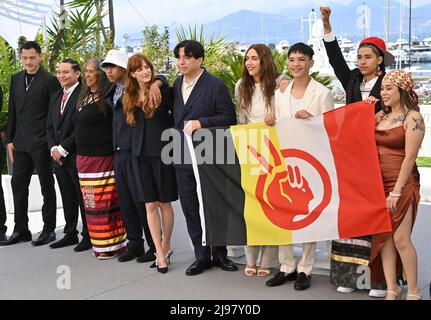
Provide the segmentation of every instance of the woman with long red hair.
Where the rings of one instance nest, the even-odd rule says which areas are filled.
[[[145,203],[148,223],[156,249],[156,258],[155,265],[160,273],[167,273],[172,252],[170,243],[174,222],[174,215],[171,202],[178,199],[174,166],[163,163],[161,156],[162,150],[166,143],[161,140],[161,134],[172,126],[170,113],[172,109],[172,102],[168,85],[164,84],[161,88],[162,100],[159,105],[152,105],[149,98],[150,85],[155,82],[154,73],[154,68],[150,60],[139,53],[129,58],[126,75],[125,92],[123,99],[123,104],[127,123],[133,127],[133,155],[137,157],[136,173],[138,182],[138,190],[140,194],[140,199]],[[161,212],[161,219],[159,215],[159,207]]]

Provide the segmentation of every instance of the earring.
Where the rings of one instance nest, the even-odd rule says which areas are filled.
[[[383,73],[381,70],[380,65],[378,65],[377,70],[377,76],[380,77],[384,74]]]

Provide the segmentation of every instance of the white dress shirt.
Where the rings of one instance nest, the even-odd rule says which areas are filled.
[[[186,77],[184,75],[183,79],[182,88],[182,93],[184,104],[184,106],[187,102],[190,96],[193,89],[204,71],[204,69],[202,69],[201,72],[193,81],[189,82],[186,81]]]
[[[67,94],[67,98],[64,103],[64,106],[66,106],[72,94],[79,84],[79,82],[76,83],[76,84],[71,87],[67,89],[64,89],[63,87],[63,94]],[[68,151],[64,149],[61,145],[59,145],[51,148],[51,157],[52,155],[54,150],[57,149],[63,157],[67,157],[69,153]],[[64,111],[65,113],[65,110]]]
[[[331,33],[325,34],[324,33],[323,38],[325,42],[331,42],[336,40],[336,38],[333,33],[334,32],[329,32]]]
[[[370,93],[376,83],[378,79],[378,76],[374,76],[376,77],[366,82],[364,77],[360,85],[360,89],[362,97],[362,101],[363,100],[367,99],[370,95]]]

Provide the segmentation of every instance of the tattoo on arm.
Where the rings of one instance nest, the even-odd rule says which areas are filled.
[[[425,127],[424,120],[421,118],[417,118],[413,117],[412,119],[414,123],[413,131],[425,131]]]

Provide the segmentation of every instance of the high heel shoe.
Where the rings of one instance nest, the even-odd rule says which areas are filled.
[[[166,255],[167,264],[169,265],[170,263],[170,256],[173,254],[173,250],[169,249]],[[156,268],[157,266],[157,257],[156,259],[150,266],[150,268]]]
[[[168,265],[170,264],[170,256],[173,254],[173,250],[171,249],[169,249],[166,255],[167,266]]]
[[[167,266],[165,267],[160,267],[162,268],[157,267],[157,271],[160,273],[165,274],[168,272],[168,268]]]
[[[168,271],[168,264],[169,264],[167,260],[167,264],[166,267],[159,267],[158,265],[158,261],[156,258],[155,265],[156,263],[157,270],[159,273],[166,274]]]
[[[155,252],[154,254],[156,257],[156,258],[152,264],[151,263],[150,268],[156,268],[157,266],[157,256]]]

